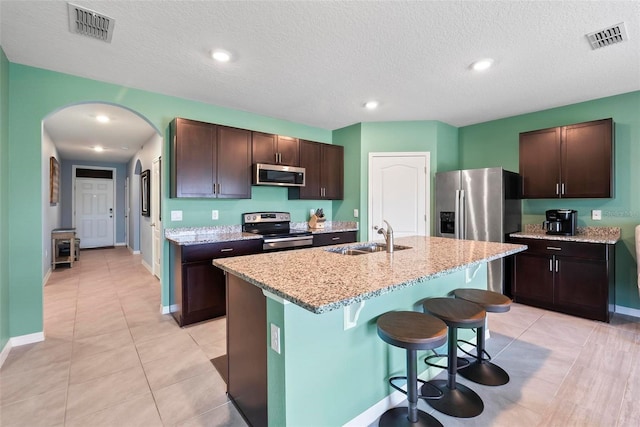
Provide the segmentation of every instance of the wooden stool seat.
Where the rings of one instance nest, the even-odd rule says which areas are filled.
[[[481,306],[488,312],[501,313],[509,311],[512,301],[511,299],[500,293],[486,290],[476,289],[457,289],[453,292],[455,297],[466,301],[472,302]]]
[[[495,386],[503,385],[509,382],[509,377],[508,373],[498,366],[491,362],[491,357],[485,350],[485,325],[477,328],[476,346],[476,354],[474,359],[468,360],[468,365],[460,369],[458,372],[464,378],[482,385]],[[510,311],[511,299],[499,293],[487,290],[462,288],[454,290],[454,296],[461,301],[471,302],[483,307],[487,312],[500,313]],[[464,341],[463,342],[473,345],[474,344]],[[474,355],[466,353],[470,356]]]
[[[471,302],[453,298],[432,298],[424,301],[423,306],[425,312],[439,318],[447,324],[448,328],[447,380],[430,380],[427,385],[433,386],[442,392],[442,397],[437,400],[427,400],[428,404],[440,412],[454,417],[465,418],[470,418],[481,414],[485,406],[479,395],[468,387],[456,382],[456,374],[458,370],[457,345],[457,328],[480,328],[484,327],[487,312],[480,306]],[[440,356],[436,354],[425,359],[426,363],[432,366],[438,366],[431,363],[429,359]],[[426,395],[429,391],[425,385],[422,389],[422,394]]]
[[[407,311],[387,312],[378,318],[377,323],[378,334],[382,340],[394,346],[406,349],[407,371],[407,377],[393,377],[389,379],[390,385],[395,389],[407,395],[408,407],[397,407],[389,409],[380,417],[379,426],[387,427],[394,426],[411,426],[442,427],[441,423],[431,415],[417,409],[417,402],[419,397],[430,399],[438,399],[443,395],[434,389],[436,393],[435,397],[418,396],[418,382],[425,384],[427,382],[417,379],[417,350],[429,350],[442,346],[447,340],[447,327],[445,323],[437,318],[423,313]],[[406,380],[406,392],[393,382],[397,380]]]

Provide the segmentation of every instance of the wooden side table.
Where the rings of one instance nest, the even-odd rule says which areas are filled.
[[[75,234],[75,228],[60,228],[51,230],[52,249],[51,253],[52,265],[52,270],[55,270],[57,264],[68,263],[72,268],[75,257],[75,252],[76,254],[75,245],[76,241]],[[58,244],[61,241],[69,241],[69,256],[60,256]]]

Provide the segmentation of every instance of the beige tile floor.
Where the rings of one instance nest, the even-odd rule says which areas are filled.
[[[226,397],[224,383],[209,361],[225,352],[225,319],[219,319],[180,329],[169,315],[159,315],[160,299],[159,283],[140,263],[140,257],[131,255],[126,248],[81,251],[81,260],[71,268],[56,269],[44,289],[44,317],[45,341],[12,349],[0,372],[0,426],[246,426]],[[511,381],[503,387],[485,387],[460,380],[478,392],[485,402],[485,410],[479,417],[458,420],[435,412],[424,402],[419,403],[420,408],[431,413],[447,426],[640,426],[640,324],[637,319],[616,315],[610,325],[514,304],[510,313],[490,314],[491,337],[487,346],[495,361],[510,373]]]
[[[226,396],[224,382],[209,361],[225,352],[225,318],[180,329],[170,315],[160,315],[160,284],[141,264],[140,256],[131,255],[125,247],[82,251],[80,260],[71,268],[56,268],[44,289],[44,321],[45,341],[13,348],[0,371],[0,426],[150,426],[247,426]]]

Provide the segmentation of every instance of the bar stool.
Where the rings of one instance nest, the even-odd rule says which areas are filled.
[[[423,411],[417,409],[418,398],[437,399],[443,394],[434,388],[430,396],[418,396],[418,382],[422,383],[424,388],[429,384],[417,378],[417,350],[429,350],[437,348],[444,344],[447,339],[447,328],[445,323],[435,317],[423,313],[408,311],[386,312],[378,318],[377,323],[378,334],[382,340],[394,346],[406,349],[407,371],[407,377],[393,377],[389,379],[390,385],[395,389],[407,395],[408,408],[398,407],[387,410],[381,417],[379,421],[379,426],[422,426],[441,427],[442,425],[437,419]],[[406,392],[393,382],[400,379],[406,379],[407,388]]]
[[[433,385],[443,393],[442,399],[434,400],[427,400],[428,404],[440,412],[454,417],[465,418],[474,417],[482,413],[484,406],[483,401],[477,393],[464,385],[456,383],[456,375],[458,367],[457,354],[457,328],[478,328],[485,325],[486,311],[479,305],[459,299],[451,298],[432,298],[423,302],[424,311],[444,321],[448,328],[447,380],[432,380],[427,383]],[[438,355],[426,357],[425,362],[431,366],[439,366],[428,361],[433,357],[441,357]],[[423,386],[422,393],[426,394],[430,391]]]
[[[489,354],[485,351],[485,326],[477,328],[476,349],[476,356],[466,353],[476,359],[458,370],[459,374],[465,378],[476,383],[491,386],[503,385],[509,382],[509,375],[505,370],[489,361],[492,359]],[[486,290],[476,289],[455,289],[454,294],[455,298],[471,302],[483,307],[486,312],[502,313],[510,310],[511,303],[511,299],[499,293]],[[463,341],[468,344],[472,344],[465,341]]]

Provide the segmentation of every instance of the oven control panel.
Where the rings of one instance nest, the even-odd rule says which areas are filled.
[[[243,219],[243,224],[251,223],[272,222],[289,222],[291,217],[289,212],[255,212],[253,213],[246,213],[242,215]]]

